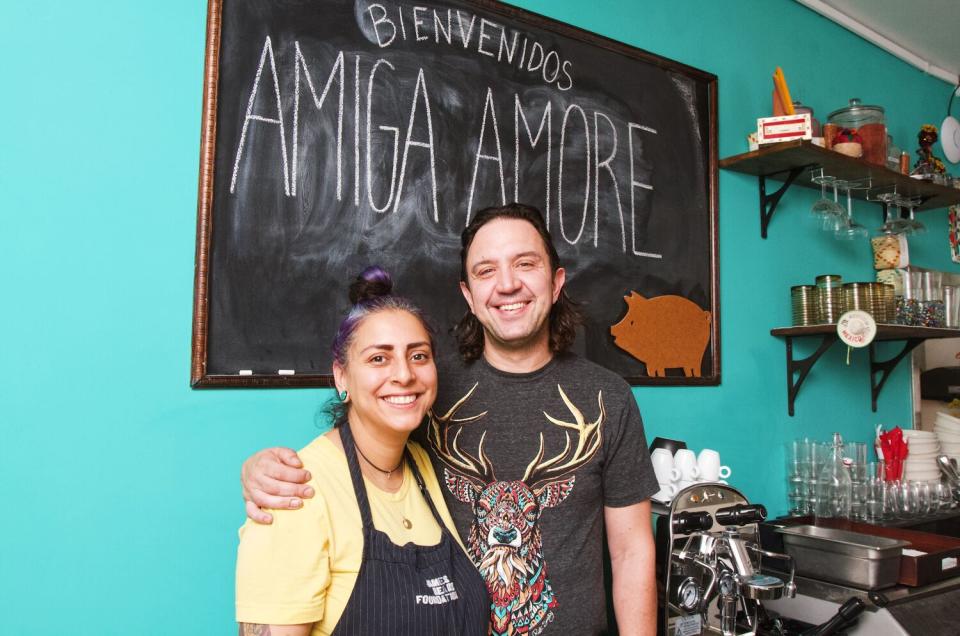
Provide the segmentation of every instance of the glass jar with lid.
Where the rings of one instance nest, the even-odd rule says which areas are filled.
[[[848,106],[831,112],[828,117],[828,122],[843,128],[855,129],[859,134],[862,140],[863,160],[876,165],[885,166],[887,157],[887,132],[885,122],[885,113],[883,107],[872,105],[864,105],[859,98],[851,98]]]

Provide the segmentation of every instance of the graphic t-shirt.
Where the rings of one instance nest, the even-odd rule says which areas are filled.
[[[602,558],[604,525],[603,506],[622,507],[646,500],[659,489],[647,450],[641,417],[630,388],[621,377],[576,355],[561,355],[536,372],[525,374],[502,373],[483,361],[441,368],[441,387],[423,443],[431,455],[447,504],[467,549],[486,582],[491,596],[491,626],[493,634],[598,634],[607,627]]]

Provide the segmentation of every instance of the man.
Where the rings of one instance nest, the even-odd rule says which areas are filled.
[[[491,629],[493,634],[598,634],[606,629],[601,540],[605,531],[611,558],[614,610],[622,634],[652,634],[656,632],[655,554],[650,523],[650,496],[659,489],[648,457],[640,414],[628,385],[618,376],[569,352],[580,317],[564,290],[565,274],[539,211],[523,205],[513,204],[479,211],[462,234],[461,289],[470,310],[455,330],[463,363],[441,371],[439,395],[423,432],[424,442],[444,483],[447,503],[471,557],[485,579],[491,596]],[[267,448],[248,460],[242,472],[249,516],[269,523],[269,516],[257,507],[293,508],[313,493],[301,484],[309,479],[292,450]]]

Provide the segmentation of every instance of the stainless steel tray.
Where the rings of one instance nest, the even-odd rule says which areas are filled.
[[[902,548],[911,544],[907,541],[809,525],[776,528],[783,536],[785,551],[795,559],[798,574],[821,580],[830,581],[863,589],[874,590],[895,585],[899,575]]]

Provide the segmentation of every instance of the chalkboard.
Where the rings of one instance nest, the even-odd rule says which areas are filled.
[[[566,269],[569,295],[581,302],[588,318],[575,350],[638,384],[717,384],[720,380],[717,227],[716,76],[507,5],[491,2],[430,2],[282,0],[209,0],[200,171],[191,386],[331,386],[329,344],[347,305],[345,290],[350,280],[368,264],[381,264],[393,274],[397,290],[425,308],[437,329],[440,351],[456,351],[449,330],[467,309],[458,289],[459,234],[475,210],[516,200],[543,210]],[[583,7],[602,12],[602,2]]]

